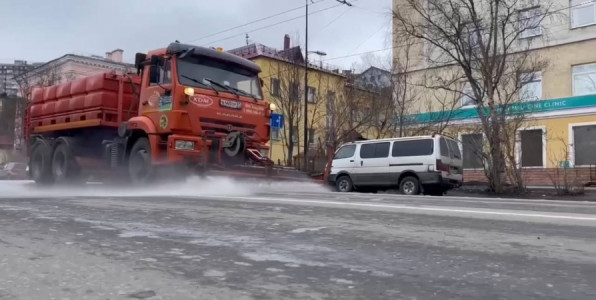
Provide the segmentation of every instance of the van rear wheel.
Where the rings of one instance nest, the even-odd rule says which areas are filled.
[[[351,179],[347,176],[342,176],[338,178],[336,182],[336,188],[338,192],[352,192],[353,190],[353,185]]]
[[[405,195],[415,195],[419,194],[420,190],[420,187],[418,179],[414,177],[410,176],[402,179],[399,186],[400,188],[400,192]]]

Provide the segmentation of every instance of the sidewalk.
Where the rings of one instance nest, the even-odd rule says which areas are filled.
[[[472,197],[501,198],[535,199],[557,200],[578,201],[596,201],[596,187],[584,187],[584,194],[578,195],[558,195],[553,186],[528,186],[526,192],[521,194],[519,193],[512,193],[494,194],[486,192],[488,185],[473,184],[475,185],[465,185],[460,188],[448,191],[447,195],[451,196]]]

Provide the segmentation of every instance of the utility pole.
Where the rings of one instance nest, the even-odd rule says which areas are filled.
[[[305,42],[304,73],[305,71],[304,78],[304,122],[303,126],[304,134],[303,140],[304,144],[303,159],[303,169],[305,172],[308,168],[308,157],[309,139],[308,116],[308,56],[309,52],[308,47],[308,11],[309,1],[313,0],[305,0],[306,4],[305,6],[306,10],[305,15]],[[347,0],[336,0],[337,2],[351,7],[352,5],[351,3],[347,2]],[[323,51],[312,51],[320,55],[326,55]]]
[[[308,5],[310,0],[306,0],[305,27],[305,61],[304,65],[305,69],[304,80],[304,115],[303,119],[304,123],[303,125],[304,129],[304,136],[303,165],[303,169],[306,173],[308,165],[308,150],[309,146],[308,141],[308,106]]]

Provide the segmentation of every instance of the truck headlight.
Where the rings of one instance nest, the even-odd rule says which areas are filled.
[[[276,104],[272,103],[269,105],[270,110],[273,111],[277,110],[277,108]]]
[[[194,88],[193,88],[188,87],[184,89],[184,93],[189,96],[193,96],[194,94]]]
[[[175,149],[178,150],[194,150],[195,148],[195,142],[191,141],[186,141],[178,140],[176,141],[175,142]]]

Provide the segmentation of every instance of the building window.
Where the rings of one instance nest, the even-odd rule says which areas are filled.
[[[464,169],[478,169],[483,168],[483,134],[462,134],[461,137],[462,142],[463,158],[463,165]]]
[[[573,95],[575,96],[591,94],[596,94],[596,62],[591,64],[587,64],[575,66],[572,68],[573,86]]]
[[[270,85],[270,92],[272,96],[280,97],[280,80],[276,78],[271,78]]]
[[[382,142],[384,143],[364,144],[362,145],[360,151],[360,157],[364,159],[379,158],[387,158],[389,154],[390,143],[388,142]]]
[[[308,143],[311,145],[316,143],[316,130],[312,128],[311,127],[308,131]]]
[[[596,23],[596,6],[594,0],[571,0],[571,24],[572,28],[574,28],[591,25]]]
[[[291,83],[290,86],[290,101],[299,101],[299,85],[296,83]]]
[[[596,151],[593,149],[596,149],[596,125],[589,125],[585,126],[573,126],[573,135],[574,161],[576,166],[596,165]]]
[[[467,82],[463,87],[461,91],[460,101],[461,107],[475,106],[476,102],[473,97],[474,97],[474,94],[471,86],[469,82]]]
[[[316,88],[309,86],[308,87],[308,98],[307,98],[309,103],[316,103],[317,99],[316,98]]]
[[[519,12],[519,28],[521,31],[521,38],[527,38],[537,36],[542,34],[540,23],[542,15],[540,8],[533,8],[525,10]]]
[[[520,75],[520,81],[521,85],[519,93],[521,94],[519,96],[521,101],[534,101],[542,99],[542,83],[541,72],[536,72],[534,73],[525,73]]]
[[[274,140],[280,140],[281,138],[281,132],[280,128],[271,128],[271,139]]]
[[[518,161],[522,167],[544,167],[544,143],[543,141],[544,133],[542,129],[532,129],[528,130],[519,130],[519,144]]]

